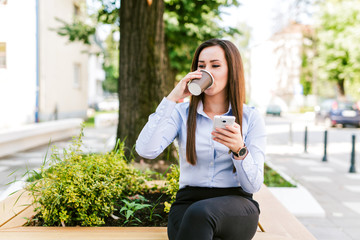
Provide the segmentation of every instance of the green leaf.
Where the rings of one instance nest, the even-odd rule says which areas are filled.
[[[132,215],[132,214],[135,212],[131,210],[127,210],[126,215],[126,219],[129,219]]]

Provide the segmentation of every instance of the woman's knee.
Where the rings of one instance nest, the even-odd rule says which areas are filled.
[[[185,221],[189,223],[190,224],[195,224],[195,225],[199,223],[209,222],[209,223],[213,222],[212,216],[211,212],[206,205],[202,204],[199,202],[192,204],[187,210],[184,215],[184,217],[183,221]]]

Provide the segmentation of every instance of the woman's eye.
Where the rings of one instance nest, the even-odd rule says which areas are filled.
[[[214,65],[211,67],[215,68],[220,67],[220,65]]]
[[[205,66],[203,65],[199,65],[198,68],[205,68]]]

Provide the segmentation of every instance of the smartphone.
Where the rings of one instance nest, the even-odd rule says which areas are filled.
[[[229,116],[215,115],[214,117],[213,126],[213,130],[216,131],[216,128],[226,128],[227,125],[232,126],[234,124],[235,120],[235,116]]]

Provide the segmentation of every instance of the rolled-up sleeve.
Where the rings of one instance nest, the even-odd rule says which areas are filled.
[[[176,103],[167,99],[168,98],[164,98],[161,102],[154,113],[150,115],[148,121],[142,130],[136,142],[136,152],[141,156],[145,158],[151,159],[155,158],[174,140],[177,135],[180,126],[179,122],[181,119],[179,114],[176,109]]]
[[[263,119],[258,111],[254,110],[252,115],[248,120],[248,128],[247,135],[244,141],[248,149],[248,153],[244,160],[240,160],[232,159],[237,172],[237,177],[244,191],[251,193],[254,193],[260,190],[262,184],[264,179],[263,173],[265,157],[266,137],[266,133],[265,124]]]

